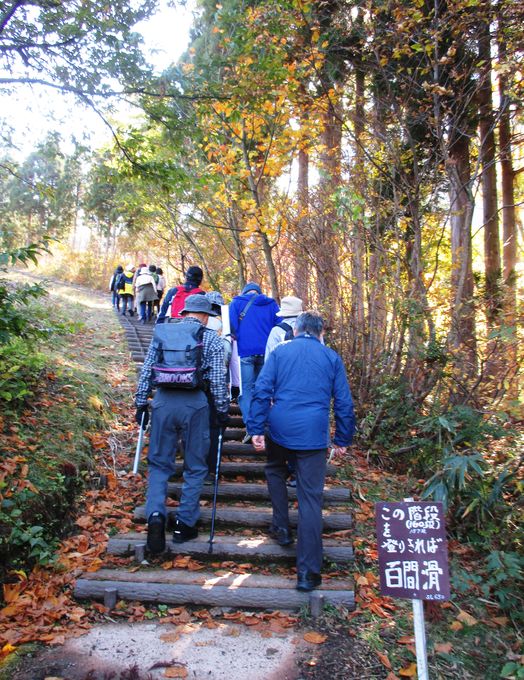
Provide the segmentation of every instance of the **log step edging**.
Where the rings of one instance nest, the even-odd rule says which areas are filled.
[[[218,485],[218,498],[228,498],[252,500],[269,500],[270,497],[267,485],[263,483],[262,484],[238,482],[227,483],[221,481]],[[351,499],[350,490],[342,486],[324,489],[324,504],[335,503],[349,503]],[[168,495],[175,498],[180,499],[182,491],[182,482],[172,482],[168,484]],[[213,498],[214,486],[209,486],[205,485],[202,489],[201,498]],[[289,500],[296,500],[297,496],[295,488],[287,487]]]
[[[209,547],[208,536],[201,534],[198,539],[179,544],[169,540],[169,533],[166,542],[166,551],[175,554],[182,554],[210,558],[224,558],[285,560],[295,562],[296,552],[296,543],[288,547],[279,546],[276,542],[266,536],[242,536],[236,537],[215,535],[212,555],[208,554]],[[114,555],[127,556],[134,553],[137,545],[143,544],[146,540],[145,533],[131,532],[127,534],[119,534],[108,539],[107,552]],[[354,553],[351,545],[345,545],[332,539],[323,539],[323,553],[325,558],[337,564],[351,562],[354,558]]]
[[[117,599],[173,604],[186,604],[235,607],[244,608],[297,610],[309,603],[309,594],[296,591],[294,578],[227,573],[221,575],[212,573],[190,572],[181,570],[133,572],[125,572],[121,570],[102,570],[98,572],[84,574],[77,580],[74,592],[75,597],[79,599],[93,598],[103,600],[106,592],[116,590]],[[350,609],[354,608],[354,593],[352,581],[326,580],[318,590],[324,597],[326,602],[345,606]]]
[[[221,462],[220,471],[220,476],[228,477],[231,476],[245,476],[246,478],[257,477],[264,477],[265,473],[264,470],[265,466],[265,462],[260,462],[248,460],[243,462],[227,461]],[[326,477],[334,476],[339,468],[329,463],[326,468]],[[181,476],[183,471],[183,463],[176,463],[176,467],[174,476]]]
[[[272,519],[272,508],[258,508],[254,510],[248,507],[233,508],[229,507],[217,507],[216,516],[216,523],[217,529],[221,525],[230,525],[250,527],[267,527],[271,525]],[[348,529],[352,527],[352,514],[342,512],[329,512],[323,511],[323,529]],[[211,508],[200,508],[200,522],[206,524],[210,522],[212,512]],[[134,512],[134,520],[146,522],[145,506],[138,506]],[[165,506],[165,514],[168,519],[168,527],[174,520],[176,507]],[[289,514],[290,525],[296,528],[298,521],[298,510],[290,509]]]

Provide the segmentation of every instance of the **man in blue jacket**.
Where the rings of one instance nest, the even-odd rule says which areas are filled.
[[[263,294],[259,285],[250,281],[243,289],[241,294],[232,299],[229,310],[231,329],[233,334],[236,339],[240,361],[242,392],[239,398],[239,404],[245,424],[247,422],[252,394],[256,380],[264,363],[265,349],[268,337],[272,329],[281,320],[276,316],[280,308],[274,299]],[[244,444],[250,439],[249,435],[244,440]]]
[[[271,533],[280,545],[290,545],[293,541],[289,525],[286,479],[288,461],[296,461],[296,486],[299,512],[297,543],[297,590],[310,591],[321,584],[322,544],[322,507],[327,448],[330,440],[329,423],[331,401],[334,400],[335,428],[333,443],[336,454],[343,455],[352,441],[354,430],[354,414],[352,398],[343,363],[338,353],[319,342],[323,329],[323,319],[315,312],[304,312],[297,318],[294,339],[278,346],[269,356],[257,380],[252,400],[249,420],[247,426],[257,451],[267,448],[266,478],[273,508],[273,524]]]

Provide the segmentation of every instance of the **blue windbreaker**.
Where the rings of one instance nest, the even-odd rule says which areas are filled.
[[[232,334],[237,338],[239,357],[245,357],[255,355],[264,355],[267,340],[272,328],[281,320],[276,315],[280,308],[274,299],[262,294],[248,294],[242,295],[237,295],[230,304],[229,311]],[[239,323],[239,315],[254,295],[255,300],[248,310],[245,317]]]
[[[332,442],[339,447],[351,445],[355,425],[353,403],[344,365],[339,355],[333,350],[325,346],[315,337],[304,334],[278,346],[269,356],[261,371],[256,382],[248,419],[247,430],[251,435],[263,435],[267,423],[271,439],[282,446],[295,450],[325,449],[330,442],[329,421],[331,400],[333,399],[336,429]]]

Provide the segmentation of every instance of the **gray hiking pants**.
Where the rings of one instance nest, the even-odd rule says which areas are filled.
[[[266,436],[267,463],[264,468],[273,510],[273,525],[275,529],[289,527],[288,508],[288,495],[286,481],[289,461],[296,460],[296,489],[298,504],[298,521],[296,559],[297,572],[309,571],[320,574],[322,563],[322,515],[323,493],[326,469],[326,449],[306,450],[295,451],[279,445]]]
[[[206,396],[202,391],[167,390],[158,388],[152,403],[151,430],[148,457],[148,484],[146,506],[146,515],[147,519],[154,511],[166,515],[165,504],[168,480],[175,473],[175,456],[181,439],[184,449],[184,464],[182,493],[176,514],[178,518],[188,526],[194,526],[200,517],[199,500],[204,480],[208,472],[207,457],[209,449],[209,408]]]

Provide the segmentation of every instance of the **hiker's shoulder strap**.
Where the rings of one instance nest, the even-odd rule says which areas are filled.
[[[240,322],[243,320],[247,313],[250,308],[254,302],[254,301],[257,296],[256,294],[253,294],[251,298],[240,313],[238,317],[238,321]]]

